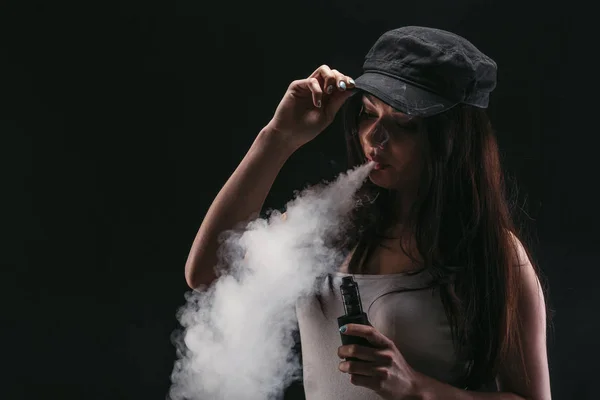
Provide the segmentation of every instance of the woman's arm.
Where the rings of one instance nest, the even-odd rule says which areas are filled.
[[[524,371],[521,362],[521,354],[513,354],[501,364],[497,382],[500,389],[523,394],[525,398],[550,400],[551,394],[546,342],[546,309],[544,296],[541,286],[534,269],[521,243],[514,237],[518,254],[518,263],[521,273],[521,292],[518,307],[518,313],[520,317],[520,324],[519,328],[522,341],[522,350],[525,363]],[[529,376],[529,383],[525,380],[525,375]]]
[[[337,71],[322,64],[309,78],[292,81],[278,106],[272,119],[260,133],[242,161],[220,191],[210,207],[193,242],[185,267],[185,275],[188,285],[195,289],[202,285],[208,286],[217,278],[214,268],[218,260],[219,235],[258,216],[265,200],[280,170],[286,161],[297,149],[317,136],[330,124],[343,104],[353,92],[347,88],[354,88],[353,80]],[[325,88],[335,85],[339,89],[326,93]]]
[[[188,285],[192,288],[196,288],[202,285],[209,285],[217,278],[213,266],[217,264],[217,258],[218,238],[220,233],[233,228],[240,222],[248,221],[258,216],[265,200],[279,172],[286,161],[296,149],[281,139],[281,135],[273,131],[267,126],[259,134],[240,164],[218,194],[209,209],[204,219],[193,243],[185,267],[185,275]]]
[[[524,397],[508,391],[488,393],[470,391],[464,390],[424,375],[417,372],[417,379],[415,399],[424,400],[452,399],[455,400],[514,400],[537,399],[533,397]]]
[[[417,375],[418,398],[432,399],[479,400],[477,399],[504,400],[514,399],[551,400],[551,393],[546,343],[546,312],[544,296],[537,275],[520,242],[516,240],[519,256],[517,261],[521,271],[522,285],[518,308],[521,319],[520,327],[525,365],[525,372],[522,366],[520,353],[513,354],[501,364],[497,380],[500,392],[496,393],[481,393],[462,390],[423,375]],[[525,375],[529,376],[529,382],[525,380]]]

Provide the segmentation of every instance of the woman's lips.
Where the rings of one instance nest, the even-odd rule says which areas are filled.
[[[373,158],[367,157],[368,160],[375,163],[374,169],[376,170],[380,170],[385,168],[389,165],[384,163],[383,163],[381,159],[377,158]]]

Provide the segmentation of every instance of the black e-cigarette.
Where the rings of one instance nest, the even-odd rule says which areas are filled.
[[[342,278],[342,283],[340,287],[345,313],[346,314],[337,318],[339,327],[350,323],[367,325],[371,325],[368,320],[367,315],[363,310],[358,286],[352,276]],[[343,345],[355,344],[370,347],[374,347],[366,339],[358,336],[345,335],[341,333],[341,340]],[[352,357],[345,359],[349,361],[358,360]]]

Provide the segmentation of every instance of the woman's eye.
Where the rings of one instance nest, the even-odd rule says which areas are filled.
[[[412,131],[417,130],[418,126],[414,121],[410,121],[408,122],[404,121],[400,122],[396,121],[395,124],[399,129],[407,131]],[[377,119],[378,117],[377,115],[369,113],[366,109],[362,108],[361,109],[359,113],[359,118],[362,119]]]
[[[359,115],[360,117],[373,118],[377,118],[377,116],[369,113],[366,110],[362,109],[361,110]]]
[[[403,122],[405,123],[396,123],[397,126],[401,129],[408,131],[412,131],[417,130],[418,126],[417,124],[413,122],[408,122],[410,123]]]

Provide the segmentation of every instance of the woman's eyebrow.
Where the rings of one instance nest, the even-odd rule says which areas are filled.
[[[416,121],[416,117],[408,114],[402,113],[398,112],[400,113],[395,113],[394,115],[397,120],[401,122],[407,123],[412,121]]]

